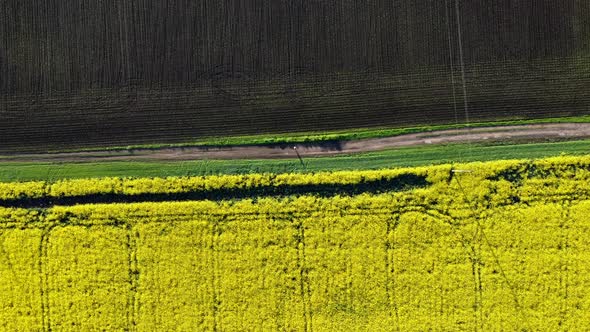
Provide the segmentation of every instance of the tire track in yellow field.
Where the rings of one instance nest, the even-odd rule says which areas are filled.
[[[137,258],[137,241],[139,237],[132,224],[126,224],[125,228],[127,232],[127,244],[129,271],[129,283],[130,288],[128,301],[127,316],[130,331],[136,331],[138,322],[139,306],[138,290],[139,284],[139,268]]]
[[[400,214],[393,213],[391,217],[386,219],[386,231],[384,244],[385,250],[385,260],[386,276],[385,289],[389,307],[389,313],[395,317],[393,317],[396,323],[396,331],[400,331],[399,326],[399,313],[397,301],[395,271],[395,231],[399,223]]]
[[[49,260],[48,253],[49,237],[51,232],[58,224],[53,224],[44,228],[41,236],[39,248],[39,262],[38,266],[40,281],[41,310],[43,331],[51,331],[52,329],[51,325],[50,306],[49,294],[50,288],[49,281],[48,264]]]
[[[304,331],[309,332],[313,332],[313,311],[311,305],[311,292],[307,270],[305,246],[305,231],[304,218],[295,216],[291,213],[289,216],[296,230],[295,239],[295,243],[297,251],[297,263],[299,271],[299,291],[301,298],[303,311],[302,315]]]
[[[211,245],[210,245],[212,264],[212,279],[213,301],[212,305],[213,319],[213,331],[223,331],[223,328],[220,316],[220,312],[222,309],[222,302],[220,296],[221,283],[220,262],[219,252],[220,240],[219,238],[222,232],[220,225],[225,219],[226,217],[222,215],[221,220],[215,219],[212,225],[211,232]]]

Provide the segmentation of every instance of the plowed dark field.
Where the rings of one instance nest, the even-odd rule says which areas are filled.
[[[39,152],[64,148],[112,146],[146,143],[171,143],[212,136],[315,131],[367,127],[390,127],[514,118],[532,118],[590,114],[590,3],[580,0],[542,0],[529,4],[511,0],[485,5],[480,2],[448,1],[425,2],[407,1],[376,1],[366,5],[353,1],[269,1],[245,5],[239,1],[179,1],[133,0],[113,7],[101,1],[49,1],[43,4],[10,0],[1,3],[0,21],[0,153]]]

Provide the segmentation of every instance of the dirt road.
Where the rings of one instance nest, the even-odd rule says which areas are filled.
[[[490,141],[496,142],[507,141],[541,141],[549,139],[573,139],[590,138],[590,123],[563,123],[559,124],[545,124],[510,126],[488,127],[447,130],[410,134],[384,138],[366,139],[351,141],[334,141],[310,144],[306,143],[260,146],[191,147],[88,152],[35,154],[0,156],[0,161],[39,162],[92,162],[122,160],[129,161],[133,160],[138,161],[157,160],[162,161],[212,159],[256,159],[297,158],[297,152],[302,156],[308,157],[317,156],[327,156],[376,151],[404,147],[426,145],[436,145],[454,143],[474,143]]]

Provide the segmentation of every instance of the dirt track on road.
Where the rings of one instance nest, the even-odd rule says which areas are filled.
[[[122,161],[164,161],[214,159],[264,159],[297,158],[297,152],[302,156],[306,157],[329,156],[386,150],[403,147],[457,143],[472,143],[514,141],[541,141],[551,139],[575,139],[590,138],[590,123],[561,123],[559,124],[544,124],[507,126],[470,128],[436,131],[402,135],[393,137],[366,139],[350,141],[334,141],[311,143],[276,144],[267,146],[257,145],[212,147],[212,146],[179,147],[156,149],[143,149],[108,151],[61,153],[35,154],[0,156],[0,161],[37,162],[79,162]]]

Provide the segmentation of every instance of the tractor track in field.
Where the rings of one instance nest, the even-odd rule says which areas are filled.
[[[542,124],[482,127],[455,129],[407,134],[392,137],[363,139],[348,141],[328,141],[308,143],[289,143],[261,145],[213,146],[168,147],[155,149],[128,149],[104,151],[71,152],[34,154],[13,154],[0,156],[0,161],[27,162],[89,162],[112,161],[165,161],[188,160],[221,159],[268,159],[297,158],[298,154],[303,157],[317,157],[380,151],[394,148],[463,143],[493,143],[519,141],[533,142],[537,141],[579,139],[590,138],[590,123],[559,123],[557,124]]]

